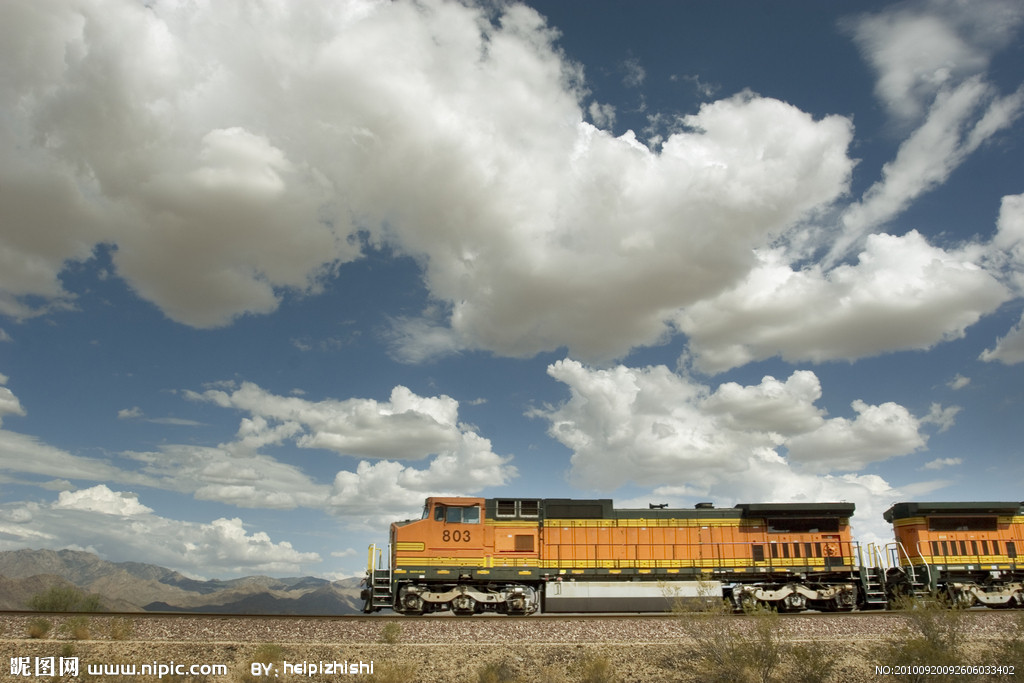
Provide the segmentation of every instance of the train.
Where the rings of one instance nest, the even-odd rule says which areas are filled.
[[[759,605],[783,612],[884,609],[905,596],[936,595],[958,606],[1024,607],[1024,568],[1017,560],[1017,550],[1024,541],[1024,502],[896,503],[882,515],[894,530],[891,543],[861,545],[851,534],[854,503],[744,503],[725,508],[699,502],[691,509],[652,504],[646,509],[616,508],[610,499],[560,499],[429,497],[420,518],[392,523],[387,547],[370,546],[362,598],[366,614],[386,609],[409,617],[438,613],[469,616],[491,612],[514,617],[538,613],[654,612],[726,601],[739,611]]]

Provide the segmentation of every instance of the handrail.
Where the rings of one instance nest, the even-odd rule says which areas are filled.
[[[367,574],[372,578],[375,568],[375,557],[377,550],[375,543],[371,543],[368,548],[368,555]]]
[[[929,590],[931,587],[931,571],[930,566],[923,553],[921,549],[921,541],[919,540],[916,545],[916,549],[918,553],[918,556],[925,567],[927,578],[929,585]]]

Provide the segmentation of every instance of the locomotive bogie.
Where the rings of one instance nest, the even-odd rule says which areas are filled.
[[[399,588],[395,609],[400,613],[416,616],[429,613],[448,611],[460,616],[469,616],[490,611],[504,614],[525,616],[536,612],[539,606],[539,601],[536,591],[529,585],[512,585],[497,587],[492,587],[464,584],[407,584]]]
[[[845,611],[854,609],[858,601],[858,590],[856,584],[850,583],[821,585],[792,582],[784,584],[756,584],[738,585],[732,588],[731,597],[734,607],[745,611],[756,605],[766,606],[780,612],[794,612],[810,609],[821,611]]]

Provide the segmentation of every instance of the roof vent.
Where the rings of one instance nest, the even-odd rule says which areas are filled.
[[[715,505],[711,502],[700,502],[695,505],[695,509],[713,509]]]

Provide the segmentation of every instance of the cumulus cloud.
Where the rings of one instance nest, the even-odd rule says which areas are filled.
[[[566,345],[586,357],[612,357],[663,337],[668,312],[734,283],[751,265],[749,252],[843,192],[853,164],[845,153],[852,136],[849,120],[833,116],[818,121],[789,105],[747,93],[704,106],[655,155],[628,133],[618,139],[586,122],[611,125],[612,109],[585,106],[581,70],[562,55],[545,20],[524,5],[507,5],[498,12],[446,1],[301,6],[274,1],[254,10],[242,2],[221,2],[192,9],[161,1],[145,6],[124,0],[95,0],[38,11],[36,3],[21,0],[4,4],[2,96],[17,105],[0,131],[0,181],[14,199],[2,208],[0,300],[9,314],[24,317],[41,311],[28,302],[74,305],[58,277],[66,262],[88,258],[96,244],[111,244],[115,271],[172,319],[201,328],[226,324],[238,315],[272,311],[285,291],[312,292],[342,264],[359,256],[361,238],[413,256],[423,265],[425,285],[447,313],[430,348],[395,352],[413,358],[454,348],[483,348],[521,356]],[[417,346],[419,336],[398,335],[401,346]]]
[[[257,447],[295,436],[299,446],[332,450],[340,454],[365,457],[420,460],[437,453],[454,449],[469,432],[458,423],[458,401],[447,396],[421,397],[401,385],[393,388],[389,401],[361,399],[311,401],[301,398],[275,395],[247,381],[231,392],[215,389],[201,393],[185,392],[188,398],[213,402],[222,407],[243,410],[255,416],[241,422],[236,445]]]
[[[746,91],[700,107],[652,152],[629,131],[618,138],[596,126],[611,127],[615,109],[587,100],[582,70],[559,51],[556,32],[533,9],[512,3],[497,10],[448,1],[298,5],[277,0],[254,9],[237,0],[190,8],[167,2],[92,0],[39,11],[37,2],[17,0],[2,5],[0,93],[13,107],[0,130],[0,181],[12,200],[0,206],[0,311],[19,318],[75,304],[58,277],[67,262],[89,258],[97,243],[110,245],[115,272],[172,319],[200,328],[227,324],[239,315],[272,312],[285,292],[312,293],[365,246],[387,246],[418,261],[432,301],[421,316],[394,318],[390,340],[395,358],[412,363],[467,348],[523,357],[566,346],[574,357],[605,362],[674,335],[680,309],[687,309],[686,333],[713,338],[719,320],[704,320],[699,307],[723,304],[755,279],[780,275],[764,265],[785,265],[799,255],[765,255],[772,244],[806,234],[806,221],[845,197],[852,169],[852,122],[838,115],[817,119],[791,105]],[[991,2],[969,11],[952,2],[904,4],[850,21],[850,33],[879,76],[879,94],[895,114],[922,122],[883,171],[883,179],[844,212],[831,261],[819,272],[797,271],[817,305],[844,307],[842,272],[828,270],[853,245],[944,179],[965,157],[1020,115],[1024,93],[1000,94],[983,78],[989,59],[1011,36],[1022,16],[1015,3]],[[933,313],[934,296],[909,299],[933,325],[911,340],[892,334],[860,348],[814,348],[803,358],[839,357],[926,346],[961,335],[964,326],[992,308],[993,292],[975,277],[966,283],[975,297],[940,302],[953,307],[942,322]],[[957,268],[940,269],[931,280],[944,293],[965,283]],[[891,267],[897,279],[902,265],[875,259],[875,271]],[[642,67],[627,62],[632,84],[641,82]],[[921,240],[907,234],[903,243],[922,252]]]
[[[311,401],[299,397],[275,395],[250,382],[237,387],[212,389],[199,393],[186,391],[185,396],[251,414],[241,420],[235,440],[210,448],[182,445],[166,445],[156,452],[127,454],[143,463],[142,472],[162,485],[193,493],[196,497],[247,507],[286,509],[308,507],[326,510],[354,523],[375,516],[405,516],[419,508],[425,496],[474,493],[486,487],[503,485],[517,474],[510,457],[493,453],[491,442],[458,420],[459,402],[447,396],[422,397],[401,386],[394,388],[388,401],[361,399]],[[340,470],[330,483],[315,481],[299,467],[283,463],[258,451],[265,447],[285,444],[332,451],[344,456],[373,459],[359,461],[352,470]],[[398,461],[428,461],[423,468]]]
[[[139,503],[137,496],[133,493],[121,492],[114,492],[104,485],[98,485],[91,488],[77,491],[62,491],[53,507],[57,509],[90,511],[115,516],[128,517],[142,515],[153,512],[153,510]]]
[[[840,265],[828,271],[817,265],[795,270],[781,250],[758,251],[759,264],[737,288],[687,308],[678,316],[678,327],[689,335],[695,366],[704,371],[719,371],[777,355],[791,361],[810,360],[854,359],[899,349],[926,349],[946,340],[962,337],[967,327],[1011,297],[1005,285],[978,264],[982,253],[974,247],[948,251],[931,245],[914,230],[904,236],[870,235],[856,265]]]
[[[220,518],[207,523],[182,521],[160,516],[140,502],[134,493],[115,491],[102,484],[73,492],[62,492],[55,503],[9,503],[0,507],[0,547],[13,550],[27,545],[60,548],[87,549],[113,561],[136,561],[143,556],[150,562],[195,575],[234,575],[258,573],[285,574],[306,571],[309,565],[321,561],[319,554],[296,551],[289,542],[274,542],[265,532],[249,532],[238,518]]]
[[[853,403],[854,418],[830,417],[814,403],[821,397],[821,386],[813,371],[796,371],[785,382],[769,376],[753,387],[726,382],[714,390],[662,367],[631,368],[619,365],[608,369],[592,369],[568,359],[549,365],[549,375],[568,386],[571,397],[562,404],[532,411],[532,415],[549,421],[548,434],[572,450],[570,480],[582,488],[613,490],[627,482],[656,487],[656,491],[691,497],[713,495],[732,500],[748,495],[751,500],[813,500],[838,495],[847,485],[871,489],[888,488],[868,475],[834,473],[860,471],[870,464],[921,450],[927,442],[922,420],[894,402],[873,406],[859,400]]]

